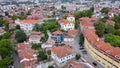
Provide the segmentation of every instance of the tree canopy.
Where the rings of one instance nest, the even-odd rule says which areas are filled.
[[[102,37],[104,34],[105,30],[105,26],[103,22],[98,22],[94,24],[96,30],[96,34],[100,37]]]
[[[120,36],[109,34],[105,35],[105,39],[104,37],[105,42],[109,42],[112,46],[116,47],[120,47]]]
[[[42,51],[39,51],[37,57],[38,57],[38,61],[46,60],[47,58],[46,52]]]
[[[75,18],[77,19],[83,17],[91,17],[93,13],[93,9],[89,9],[91,10],[82,11],[78,11],[74,13]]]
[[[48,68],[54,68],[54,66],[53,65],[49,65]]]
[[[27,35],[23,32],[25,31],[19,30],[18,30],[15,35],[15,40],[16,38],[17,42],[20,42],[18,43],[26,41],[27,37]]]
[[[7,66],[13,63],[13,61],[11,57],[12,52],[14,51],[13,46],[10,40],[6,39],[2,39],[0,42],[0,55],[2,58],[2,60],[0,60],[0,67],[3,68],[7,68]]]
[[[78,54],[75,56],[76,60],[79,60],[81,56]]]
[[[109,10],[109,8],[104,8],[100,11],[103,13],[108,14]]]
[[[115,32],[114,26],[112,25],[107,25],[106,28],[105,32],[109,34],[109,33],[114,34]]]

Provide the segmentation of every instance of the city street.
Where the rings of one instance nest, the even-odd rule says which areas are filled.
[[[79,41],[79,33],[75,38],[74,42],[73,43],[69,42],[71,43],[66,43],[67,45],[72,46],[72,47],[77,53],[81,55],[81,59],[82,58],[87,62],[85,64],[89,65],[87,64],[89,63],[91,66],[88,67],[91,68],[93,67],[90,67],[93,66],[95,68],[105,68],[102,66],[98,63],[97,62],[97,66],[94,66],[93,63],[94,62],[96,61],[90,56],[88,52],[86,53],[88,54],[84,54],[83,55],[82,50],[78,49],[80,48]],[[84,48],[83,50],[85,50]],[[86,51],[87,51],[87,50],[86,49]]]

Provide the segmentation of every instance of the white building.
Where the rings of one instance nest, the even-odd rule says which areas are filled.
[[[2,29],[0,29],[0,35],[5,34],[3,33],[7,33]]]
[[[45,43],[41,45],[43,46],[40,47],[45,48],[52,48],[55,43],[55,41],[53,40],[49,40]]]
[[[73,58],[75,58],[76,54],[74,50],[73,51],[70,47],[63,45],[65,46],[62,46],[54,47],[51,52],[51,56],[53,59],[54,60],[59,64],[62,63],[64,63]]]
[[[29,42],[32,43],[41,43],[40,39],[44,36],[44,34],[40,32],[32,32],[29,38]]]
[[[23,31],[24,29],[24,32],[28,35],[30,35],[33,28],[35,24],[39,24],[39,25],[43,23],[44,22],[42,22],[39,20],[16,20],[15,23],[16,25],[20,25],[20,27]]]
[[[64,42],[71,42],[71,44],[74,40],[74,37],[73,37],[68,34],[65,34],[64,32]]]
[[[68,19],[63,19],[58,21],[61,26],[61,29],[66,30],[64,31],[71,30],[75,29],[74,25],[75,19],[75,17],[71,15],[70,15],[66,18]]]

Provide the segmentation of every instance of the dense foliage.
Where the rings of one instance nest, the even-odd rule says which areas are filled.
[[[27,37],[27,35],[23,32],[25,31],[19,30],[18,30],[15,35],[15,40],[16,38],[17,42],[20,42],[18,43],[26,41]]]
[[[112,46],[116,47],[120,47],[120,36],[110,34],[106,34],[108,35],[105,35],[105,40],[104,38],[105,42],[109,42]]]
[[[78,54],[75,56],[76,60],[79,60],[81,56]]]
[[[98,22],[94,24],[96,30],[96,34],[100,37],[102,37],[104,34],[105,30],[105,26],[103,22]]]
[[[104,8],[100,11],[103,13],[108,14],[109,10],[109,8]]]
[[[83,17],[91,17],[93,13],[93,9],[89,9],[91,10],[82,11],[78,11],[74,13],[75,18],[77,19]]]
[[[12,60],[11,55],[13,51],[14,51],[13,46],[10,40],[6,39],[2,39],[0,42],[0,55],[2,58],[2,60],[0,60],[0,67],[3,68],[7,68],[8,65],[12,64],[13,61]]]
[[[37,57],[38,57],[38,61],[46,60],[47,58],[46,52],[42,51],[39,51]]]

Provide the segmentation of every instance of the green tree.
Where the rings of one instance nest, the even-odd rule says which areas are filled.
[[[78,54],[75,56],[76,60],[79,60],[81,56]]]
[[[84,12],[80,11],[78,11],[74,13],[75,18],[78,19],[82,17],[84,17]]]
[[[112,20],[115,21],[115,22],[120,24],[120,15],[117,15],[113,17]]]
[[[115,23],[115,29],[120,29],[120,23]]]
[[[10,34],[11,33],[7,32],[2,35],[2,39],[6,39],[10,38]]]
[[[47,53],[49,55],[51,55],[51,50],[48,50]]]
[[[94,24],[96,30],[96,34],[100,37],[102,37],[104,34],[105,30],[105,26],[103,22],[98,22]]]
[[[40,25],[39,24],[35,24],[34,29],[33,27],[33,31],[40,31]]]
[[[116,47],[120,47],[120,36],[110,34],[106,34],[108,35],[105,35],[104,41],[110,43],[112,46]]]
[[[107,25],[106,28],[105,32],[108,33],[114,34],[115,32],[114,26],[112,25]]]
[[[9,65],[13,63],[13,61],[11,57],[9,56],[7,56],[7,57],[1,60],[0,61],[0,67],[3,68],[8,68]]]
[[[27,37],[27,35],[23,32],[25,31],[19,30],[18,30],[15,35],[15,40],[16,38],[17,42],[20,42],[18,43],[26,41]]]
[[[37,57],[38,57],[38,61],[46,60],[47,58],[47,56],[45,52],[43,51],[39,51]]]
[[[55,66],[52,65],[48,66],[48,68],[55,68],[53,67]]]
[[[108,14],[109,10],[109,8],[104,8],[100,11],[103,13]]]
[[[26,19],[27,18],[27,14],[26,16],[24,12],[21,12],[21,15],[19,15],[19,19],[22,20]]]
[[[77,29],[79,26],[79,21],[77,19],[75,22],[75,28]]]
[[[120,36],[120,30],[115,30],[115,35],[116,35]]]
[[[19,16],[14,15],[10,17],[13,18],[11,19],[15,20],[19,18]]]
[[[13,46],[10,40],[6,39],[2,39],[0,42],[0,55],[1,55],[3,59],[7,56],[10,56],[12,53],[14,49],[13,50]]]
[[[20,30],[20,26],[18,25],[17,24],[15,28],[19,30]]]
[[[66,7],[62,5],[61,8],[64,10],[66,10]]]
[[[0,19],[0,26],[3,26],[4,25],[4,21],[1,17]]]
[[[80,33],[80,37],[79,35],[81,45],[83,45],[84,41],[84,37],[83,33]]]
[[[83,16],[88,17],[92,17],[93,12],[91,11],[93,10],[87,10],[83,13],[86,15]]]
[[[32,48],[36,50],[41,48],[41,43],[37,43],[39,44],[32,44]]]

